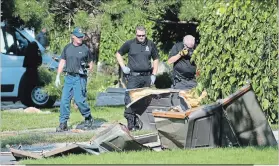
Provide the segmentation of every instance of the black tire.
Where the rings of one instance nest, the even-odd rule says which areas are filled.
[[[38,85],[38,83],[31,85],[33,84],[28,83],[27,79],[28,78],[24,75],[21,81],[19,89],[19,96],[21,103],[29,107],[31,106],[39,108],[47,108],[52,107],[56,100],[56,98],[48,95],[48,94],[42,92],[42,87]]]

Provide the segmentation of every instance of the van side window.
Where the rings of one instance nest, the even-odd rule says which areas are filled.
[[[12,48],[15,43],[12,34],[8,33],[7,31],[3,31],[2,27],[1,30],[1,53],[8,54],[14,54],[17,52],[12,51]]]
[[[24,56],[24,52],[29,43],[21,34],[16,31],[12,31],[11,29],[7,28],[1,28],[1,53],[13,55],[18,56]]]

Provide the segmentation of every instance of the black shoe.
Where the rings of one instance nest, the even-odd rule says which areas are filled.
[[[94,121],[93,118],[89,118],[91,119],[86,119],[85,121],[80,123],[80,124],[77,125],[76,129],[85,130],[92,130],[93,128]]]
[[[56,132],[59,132],[68,131],[67,122],[63,123],[60,123],[59,127],[56,128]]]
[[[133,116],[129,117],[127,119],[127,126],[129,131],[134,131],[143,129],[142,128],[142,123],[138,117],[136,116],[133,117]]]
[[[131,119],[127,119],[127,125],[128,123],[127,127],[129,131],[133,131],[140,130],[136,127],[138,126],[135,126],[134,121]]]
[[[138,116],[135,116],[134,125],[136,129],[137,130],[141,130],[143,125],[142,121],[140,120]]]

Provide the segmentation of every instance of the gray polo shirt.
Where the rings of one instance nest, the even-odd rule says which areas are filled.
[[[71,73],[79,74],[80,72],[81,67],[81,63],[84,62],[88,64],[89,62],[94,61],[93,55],[91,53],[88,47],[84,44],[80,45],[81,46],[76,46],[71,43],[67,44],[69,45],[66,45],[62,53],[61,58],[62,59],[66,60],[66,69],[65,67],[66,72]]]

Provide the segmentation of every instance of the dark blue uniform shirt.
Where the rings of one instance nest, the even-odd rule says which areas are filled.
[[[118,51],[119,54],[123,56],[124,54],[128,53],[128,66],[131,70],[133,72],[147,72],[152,70],[151,61],[151,57],[154,61],[155,60],[159,58],[158,51],[155,44],[150,40],[149,40],[146,38],[145,42],[141,43],[135,38],[136,39],[129,40],[124,43]]]

